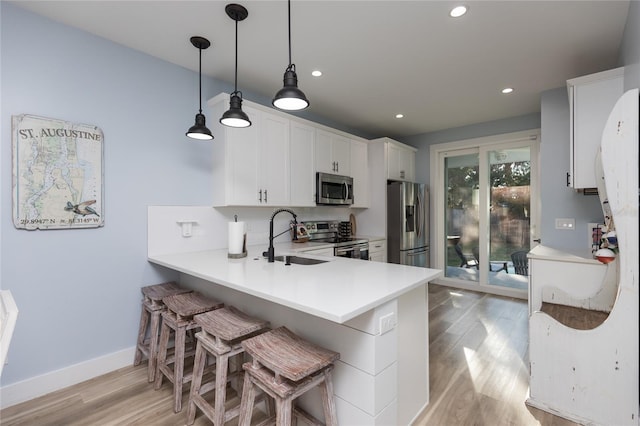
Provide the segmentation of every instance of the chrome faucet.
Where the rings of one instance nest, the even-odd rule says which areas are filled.
[[[282,208],[274,211],[270,219],[269,234],[269,245],[267,253],[268,260],[269,264],[274,262],[274,249],[273,242],[274,238],[273,225],[273,221],[275,217],[278,213],[285,212],[290,213],[293,217],[294,230],[293,237],[294,240],[297,240],[297,215],[293,211],[289,209]]]

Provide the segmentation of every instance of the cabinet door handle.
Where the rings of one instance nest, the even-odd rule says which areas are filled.
[[[405,172],[406,171],[402,170],[400,172],[400,176],[403,180],[405,177]]]
[[[566,186],[569,187],[570,185],[570,174],[568,171],[566,174]]]
[[[260,188],[259,193],[259,201],[261,204],[262,200],[262,191]]]
[[[264,201],[265,203],[269,202],[267,200],[267,191],[265,188],[264,193]]]
[[[532,240],[537,243],[541,243],[541,239],[539,238]]]
[[[336,164],[336,170],[334,171],[339,172],[339,162],[334,163]]]

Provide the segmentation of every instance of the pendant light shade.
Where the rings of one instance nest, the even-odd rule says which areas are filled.
[[[222,116],[219,120],[221,124],[231,127],[248,127],[252,124],[247,115],[242,109],[242,93],[237,90],[238,51],[238,22],[247,18],[248,12],[246,8],[238,4],[229,4],[224,8],[228,16],[235,21],[236,40],[235,53],[235,74],[234,91],[230,97],[230,108]]]
[[[202,50],[206,49],[210,46],[210,42],[205,38],[197,36],[189,38],[194,47],[198,48],[199,52],[199,111],[195,118],[195,123],[186,133],[187,136],[193,139],[204,140],[210,140],[214,138],[211,132],[206,126],[206,119],[202,112],[202,73],[201,69],[202,67],[201,62],[202,54]]]
[[[220,123],[227,126],[232,127],[247,127],[252,124],[247,115],[242,109],[242,103],[241,92],[236,91],[231,95],[230,102],[230,108],[223,115],[220,119]]]
[[[298,88],[298,84],[297,75],[295,71],[295,64],[292,63],[291,56],[291,23],[290,0],[288,0],[288,18],[289,50],[289,65],[285,71],[283,79],[284,87],[278,91],[273,99],[272,103],[276,108],[291,111],[306,109],[310,104],[304,93]]]

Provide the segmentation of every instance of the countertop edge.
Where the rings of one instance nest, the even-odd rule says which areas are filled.
[[[277,304],[337,323],[342,324],[385,303],[395,299],[403,294],[429,282],[442,275],[442,271],[438,270],[433,270],[422,279],[396,290],[392,291],[385,295],[355,308],[346,310],[344,315],[338,315],[323,311],[313,307],[297,303],[293,300],[281,298],[265,292],[257,291],[253,288],[233,283],[218,276],[213,276],[197,270],[197,268],[186,267],[177,262],[171,262],[162,258],[173,256],[171,254],[156,255],[148,256],[147,260],[152,263],[207,281]],[[208,252],[212,250],[203,250],[194,253]],[[189,253],[176,253],[175,255],[184,255]]]

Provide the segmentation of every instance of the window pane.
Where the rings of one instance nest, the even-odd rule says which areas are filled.
[[[479,166],[479,154],[471,154],[448,157],[445,160],[445,180],[447,199],[445,206],[445,227],[447,236],[445,261],[446,265],[445,276],[479,282],[478,243],[478,200]]]
[[[519,251],[529,251],[530,242],[530,147],[489,151],[490,185],[490,222],[489,254],[490,267],[489,280],[490,284],[527,289],[527,279],[519,268],[516,274],[511,255]]]

